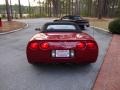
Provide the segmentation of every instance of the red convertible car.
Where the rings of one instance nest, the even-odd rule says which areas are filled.
[[[45,63],[45,64],[52,63],[74,63],[78,64],[83,63],[92,63],[96,61],[97,60],[98,52],[98,46],[96,42],[92,37],[87,34],[82,32],[77,24],[69,22],[49,22],[51,23],[47,23],[40,29],[39,28],[36,30],[40,30],[41,31],[40,32],[32,37],[28,43],[26,51],[28,62],[32,64]]]

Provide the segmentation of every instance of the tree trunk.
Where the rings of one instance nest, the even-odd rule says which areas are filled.
[[[68,13],[70,16],[71,12],[71,0],[68,0]]]
[[[65,2],[65,8],[66,16],[68,14],[67,5],[67,0]]]
[[[109,6],[108,0],[104,0],[103,5],[103,9],[104,7],[103,12],[103,16],[106,17],[107,17],[108,10],[108,6]]]
[[[79,1],[80,0],[76,0],[75,3],[75,15],[80,15],[80,5],[78,4],[80,4]]]
[[[13,20],[13,11],[12,4],[11,0],[10,1],[10,9],[11,17]]]
[[[51,11],[52,6],[50,2],[50,17],[52,17],[52,9]]]
[[[28,0],[29,8],[29,16],[31,19],[31,9],[30,0]]]
[[[10,9],[9,5],[8,0],[4,0],[6,1],[6,6],[7,18],[8,21],[12,21],[10,13]]]
[[[103,9],[102,4],[102,0],[98,0],[98,19],[102,19],[102,11]]]
[[[52,0],[53,8],[53,15],[56,17],[58,17],[60,6],[59,8],[60,0]]]
[[[88,16],[91,16],[91,12],[92,4],[92,0],[88,0]]]
[[[18,0],[19,6],[19,13],[21,19],[22,17],[21,5],[20,0]]]
[[[115,14],[114,16],[115,12],[116,0],[113,0],[111,12],[111,17],[115,16]]]
[[[73,16],[74,11],[73,13],[74,8],[74,4],[73,0],[72,1],[71,5],[72,7],[72,12],[71,12]]]

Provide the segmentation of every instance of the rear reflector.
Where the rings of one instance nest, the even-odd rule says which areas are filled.
[[[79,49],[84,49],[86,45],[84,42],[79,42],[76,47]]]
[[[49,45],[46,41],[45,43],[40,44],[40,49],[45,49],[43,50],[49,49]]]
[[[32,42],[32,44],[31,42],[29,48],[32,50],[37,50],[39,46],[40,45],[36,42]]]

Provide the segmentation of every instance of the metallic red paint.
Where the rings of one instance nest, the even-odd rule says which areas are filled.
[[[28,62],[31,63],[68,63],[66,62],[71,63],[91,63],[96,61],[97,60],[98,52],[98,46],[94,39],[92,37],[85,33],[73,33],[67,32],[63,33],[57,32],[51,32],[49,33],[41,33],[37,34],[31,38],[31,39],[28,43],[26,52],[27,54]],[[52,54],[53,50],[69,50],[74,52],[74,56],[72,57],[53,57]],[[47,48],[47,50],[46,50],[39,48],[37,50],[33,50],[29,48],[31,45],[31,43],[38,43],[39,45],[43,44],[45,45],[41,46]],[[83,44],[80,44],[81,43]],[[77,46],[78,45],[80,46]],[[78,47],[80,48],[77,48]]]

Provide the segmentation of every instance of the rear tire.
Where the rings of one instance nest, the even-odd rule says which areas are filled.
[[[28,63],[34,66],[39,66],[41,64],[35,63]]]
[[[54,22],[57,22],[59,20],[54,20]]]

